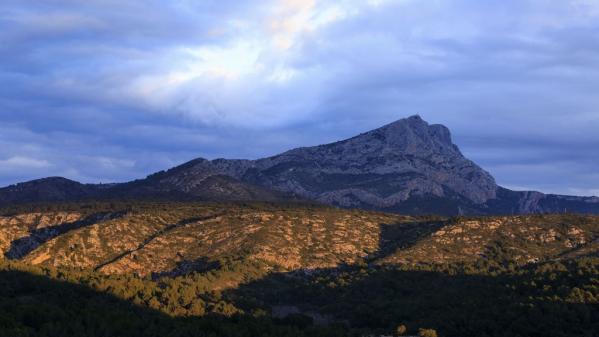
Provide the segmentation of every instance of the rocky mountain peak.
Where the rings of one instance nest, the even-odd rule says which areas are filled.
[[[305,198],[345,207],[361,207],[394,210],[406,201],[416,198],[463,198],[474,204],[481,204],[494,197],[497,187],[492,176],[463,156],[457,147],[452,142],[449,130],[443,125],[430,125],[416,114],[348,139],[318,146],[297,148],[272,157],[251,161],[212,161],[212,167],[225,174],[231,175],[240,180],[291,193]]]
[[[539,193],[516,192],[500,188],[490,174],[464,156],[453,142],[449,129],[442,125],[428,123],[418,115],[412,115],[351,138],[317,146],[298,148],[273,156],[256,160],[203,159],[199,158],[174,168],[152,174],[146,178],[126,183],[105,185],[86,185],[60,178],[50,178],[12,186],[0,189],[0,205],[31,202],[121,198],[136,199],[263,200],[285,200],[306,199],[343,207],[374,209],[415,214],[501,214],[546,212],[570,210],[592,213],[599,213],[597,199],[546,195]]]
[[[357,137],[358,139],[362,136],[373,137],[383,141],[387,146],[403,152],[407,154],[423,155],[427,155],[431,153],[442,153],[454,155],[461,155],[458,148],[452,143],[451,134],[448,128],[439,124],[434,124],[430,125],[418,115],[413,116],[395,121],[380,128],[371,131]]]

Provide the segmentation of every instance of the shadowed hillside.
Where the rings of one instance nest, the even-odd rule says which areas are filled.
[[[599,285],[596,278],[599,268],[596,259],[526,266],[515,272],[509,271],[509,266],[495,263],[435,266],[370,268],[351,266],[330,270],[323,269],[277,274],[243,285],[226,295],[233,299],[243,298],[254,305],[267,305],[273,308],[273,313],[284,310],[309,317],[316,321],[343,322],[355,330],[389,333],[400,324],[406,325],[415,334],[418,327],[433,327],[443,336],[458,337],[509,336],[595,336],[599,328]]]
[[[552,262],[511,271],[508,266],[491,261],[482,265],[424,266],[413,268],[350,266],[335,268],[272,273],[223,291],[214,291],[210,284],[221,282],[222,273],[248,274],[248,266],[223,261],[222,271],[193,272],[174,278],[166,277],[156,281],[129,276],[107,275],[67,269],[39,269],[16,264],[0,264],[0,336],[213,336],[360,336],[372,334],[388,334],[401,324],[415,334],[419,327],[435,328],[441,336],[456,337],[501,336],[528,336],[549,337],[576,336],[593,337],[599,326],[599,287],[596,278],[599,271],[597,259],[583,259],[578,261]]]
[[[599,300],[598,217],[567,214],[505,217],[460,218],[416,217],[297,204],[129,203],[85,203],[29,206],[3,210],[0,220],[0,243],[6,258],[1,269],[14,275],[4,289],[8,308],[17,303],[70,300],[79,308],[87,297],[94,299],[89,289],[117,297],[119,307],[131,303],[143,308],[138,323],[145,326],[148,318],[185,329],[195,329],[195,324],[208,324],[220,335],[236,336],[235,330],[265,324],[265,332],[251,335],[266,336],[288,331],[310,335],[349,335],[390,334],[402,323],[414,334],[420,328],[434,328],[443,336],[592,336],[597,329]],[[29,299],[27,294],[42,290],[37,286],[22,288],[23,295],[12,297],[11,292],[29,282],[19,280],[22,271],[82,286],[72,297],[43,295]],[[6,308],[7,327],[16,329],[38,313],[36,304],[24,307],[22,316],[14,317]],[[51,329],[52,321],[59,329],[70,328],[70,312],[45,321],[44,329]],[[198,320],[166,317],[161,314],[176,317],[198,316],[212,318]],[[87,328],[85,315],[72,321]]]
[[[240,336],[346,336],[346,330],[339,328],[313,327],[300,327],[290,324],[285,325],[265,317],[240,316],[230,317],[219,315],[208,317],[173,317],[154,309],[133,303],[105,291],[98,291],[72,281],[58,280],[24,271],[16,270],[3,266],[0,270],[0,336],[5,337],[45,336],[50,337],[61,337],[70,336],[85,337],[104,336],[125,337],[144,336],[225,336],[229,337]]]

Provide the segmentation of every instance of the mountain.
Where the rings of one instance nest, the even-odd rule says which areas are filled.
[[[0,204],[10,204],[23,202],[118,198],[123,199],[210,200],[265,200],[272,201],[304,199],[346,208],[359,208],[413,214],[513,214],[571,212],[599,214],[599,198],[550,195],[534,192],[512,191],[498,186],[490,174],[464,156],[452,141],[450,131],[443,125],[430,125],[418,116],[412,116],[345,140],[319,146],[298,148],[270,157],[256,160],[196,159],[167,171],[159,172],[143,179],[121,184],[105,185],[83,185],[56,179],[31,182],[0,189]]]
[[[266,188],[250,183],[241,181],[233,177],[211,170],[196,172],[194,168],[198,163],[205,160],[196,160],[169,170],[156,173],[144,179],[116,185],[105,191],[101,198],[150,199],[191,200],[220,201],[282,201],[298,199],[291,194]]]
[[[189,175],[185,170],[191,163],[166,171],[160,172],[149,176],[145,179],[115,184],[84,184],[61,177],[50,177],[17,184],[0,189],[0,205],[12,205],[30,203],[59,202],[72,202],[90,200],[134,199],[139,200],[166,200],[229,201],[284,201],[295,200],[299,198],[287,193],[269,189],[239,181],[235,178],[214,172],[202,175]]]
[[[295,149],[273,157],[251,161],[240,161],[216,160],[196,165],[196,171],[215,170],[239,179],[274,189],[291,192],[306,198],[337,206],[417,213],[447,213],[445,204],[466,204],[481,205],[496,197],[497,186],[492,176],[463,156],[457,147],[452,143],[449,130],[441,125],[429,125],[418,116],[413,116],[346,140],[320,146]],[[427,201],[436,204],[428,206]]]
[[[0,189],[0,204],[4,205],[11,204],[45,202],[58,202],[78,200],[89,198],[97,194],[100,190],[100,185],[87,185],[61,177],[50,177],[12,185]]]

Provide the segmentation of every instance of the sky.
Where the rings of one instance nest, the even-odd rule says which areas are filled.
[[[83,182],[104,183],[131,180],[197,158],[260,158],[296,147],[321,144],[347,138],[416,113],[431,124],[446,124],[464,154],[495,176],[499,184],[512,189],[599,196],[599,0],[514,0],[492,1],[468,0],[283,0],[245,1],[223,0],[1,0],[0,5],[0,186],[47,176],[62,176]]]

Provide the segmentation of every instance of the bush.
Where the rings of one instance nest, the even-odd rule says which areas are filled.
[[[419,331],[418,336],[421,337],[438,337],[436,330],[432,329],[424,329],[420,328]]]
[[[406,334],[407,330],[407,328],[406,326],[402,324],[397,327],[396,332],[398,336],[402,336]]]

